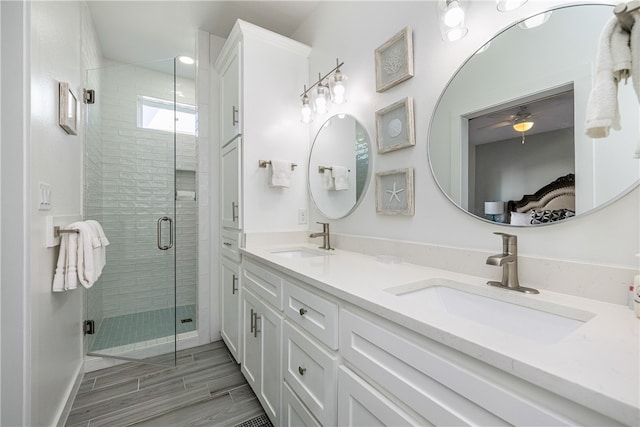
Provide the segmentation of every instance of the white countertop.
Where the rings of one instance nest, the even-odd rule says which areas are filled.
[[[487,279],[405,263],[384,263],[375,257],[337,249],[326,256],[289,259],[271,252],[291,248],[317,249],[317,245],[287,245],[280,247],[242,249],[243,254],[272,266],[329,294],[402,325],[414,331],[484,362],[629,425],[640,426],[640,321],[628,307],[543,290],[537,295],[528,295],[487,286]],[[477,286],[481,292],[496,292],[509,294],[506,298],[525,298],[531,306],[553,304],[596,314],[592,318],[570,334],[556,342],[542,343],[484,325],[441,311],[428,310],[414,299],[397,297],[385,289],[430,279],[440,278]]]

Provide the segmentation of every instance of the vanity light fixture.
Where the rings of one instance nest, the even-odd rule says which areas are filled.
[[[438,2],[438,8],[440,16],[440,26],[443,40],[450,42],[456,41],[462,39],[468,32],[468,28],[464,26],[465,12],[461,0],[443,0]]]
[[[347,78],[339,69],[345,64],[336,59],[336,66],[323,76],[318,72],[318,80],[308,88],[305,84],[303,93],[300,95],[302,103],[301,114],[301,121],[309,124],[312,120],[312,111],[311,107],[313,104],[313,111],[317,114],[323,114],[327,113],[330,101],[336,104],[341,104],[346,102],[347,89],[344,83]],[[309,92],[311,92],[312,102],[310,101]]]
[[[305,91],[302,97],[301,119],[302,123],[309,124],[312,120],[312,112],[309,98],[306,92],[307,92],[306,85],[304,87]]]
[[[507,12],[515,10],[524,5],[527,1],[528,0],[496,0],[497,6],[497,10],[503,12]]]
[[[544,24],[548,21],[552,13],[553,12],[549,11],[534,16],[523,21],[518,24],[519,28],[526,29],[530,29],[535,28]]]

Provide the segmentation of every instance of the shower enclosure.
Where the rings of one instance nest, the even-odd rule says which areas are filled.
[[[95,91],[94,103],[86,106],[84,201],[85,218],[100,221],[111,244],[107,247],[107,263],[99,280],[86,293],[86,318],[94,323],[94,333],[85,336],[86,354],[175,364],[176,343],[181,334],[193,334],[196,329],[196,277],[197,210],[195,198],[196,181],[194,82],[177,76],[175,59],[135,65],[115,65],[87,71],[88,89]]]

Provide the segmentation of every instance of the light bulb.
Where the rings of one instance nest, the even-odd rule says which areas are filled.
[[[328,88],[320,82],[316,89],[316,95],[314,100],[315,110],[317,114],[323,114],[327,113],[328,109],[327,102],[328,104]]]
[[[551,11],[543,13],[534,16],[523,21],[518,24],[520,28],[525,29],[531,29],[542,25],[548,21],[550,17],[552,12]]]
[[[454,0],[449,3],[445,12],[443,16],[443,23],[448,27],[456,27],[462,24],[464,20],[464,11],[460,6],[457,0]]]
[[[311,122],[312,112],[311,107],[309,103],[309,99],[307,95],[305,94],[302,99],[301,118],[302,123],[303,123],[307,124]]]
[[[465,36],[468,32],[468,29],[465,27],[459,27],[457,28],[453,28],[449,30],[446,31],[443,35],[443,39],[446,41],[453,42],[459,40]]]
[[[506,12],[514,10],[520,7],[525,4],[528,0],[496,0],[497,5],[497,9],[502,12]]]

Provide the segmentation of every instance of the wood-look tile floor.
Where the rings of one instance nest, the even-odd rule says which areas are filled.
[[[128,363],[85,374],[66,423],[66,427],[129,426],[235,426],[265,413],[240,371],[240,366],[235,362],[222,341],[209,344],[177,352],[177,366],[172,367],[135,363]]]

